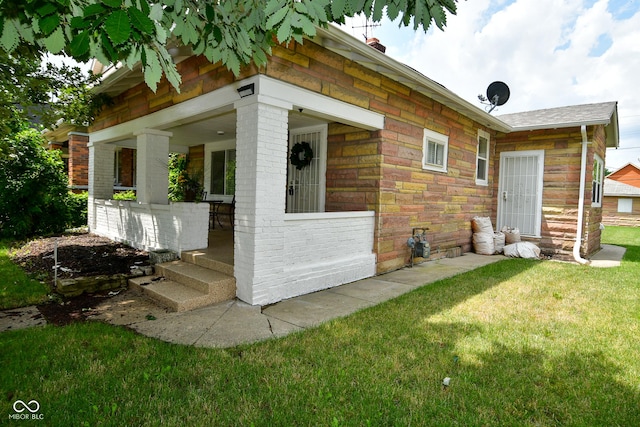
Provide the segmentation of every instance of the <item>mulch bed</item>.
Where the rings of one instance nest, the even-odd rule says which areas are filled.
[[[47,283],[53,288],[55,272],[54,268],[55,260],[54,252],[57,245],[58,279],[84,277],[102,275],[129,274],[133,265],[149,265],[148,253],[111,240],[107,238],[84,232],[78,232],[55,237],[40,238],[29,242],[11,253],[11,259],[31,275]],[[89,295],[85,294],[71,298],[55,298],[50,302],[37,307],[49,323],[63,325],[84,320],[91,315],[92,309],[115,294],[114,292],[102,292]]]

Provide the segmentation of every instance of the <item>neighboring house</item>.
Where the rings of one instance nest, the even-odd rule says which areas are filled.
[[[625,184],[639,188],[640,188],[640,167],[639,167],[632,163],[628,163],[628,164],[620,168],[609,174],[606,178]]]
[[[177,65],[183,81],[179,94],[164,80],[154,94],[144,83],[140,70],[115,69],[106,75],[99,89],[115,98],[114,106],[106,109],[89,129],[89,226],[92,231],[141,248],[183,250],[207,247],[208,205],[204,203],[168,203],[167,159],[170,152],[189,153],[192,170],[202,170],[208,199],[236,200],[234,236],[234,271],[238,298],[251,304],[265,304],[401,268],[410,260],[407,242],[414,228],[426,228],[433,255],[471,251],[471,218],[490,215],[496,228],[506,225],[520,228],[524,237],[536,241],[546,254],[581,260],[600,248],[602,173],[606,148],[618,146],[616,102],[497,117],[466,101],[425,76],[331,26],[303,44],[273,47],[273,55],[264,68],[247,67],[237,79],[226,68],[200,57],[183,58]],[[116,152],[123,148],[136,149],[136,202],[116,202],[111,199]],[[292,150],[313,157],[300,168],[289,160]],[[220,182],[230,169],[235,169],[234,180]]]
[[[62,124],[52,131],[48,130],[44,135],[49,142],[49,149],[60,150],[62,159],[69,179],[69,188],[75,191],[84,191],[88,190],[88,145],[89,136],[86,128],[73,126],[73,125]]]
[[[86,127],[79,127],[64,124],[51,131],[46,131],[45,136],[49,142],[49,149],[61,150],[61,155],[69,180],[69,189],[80,192],[88,190],[88,183],[89,151],[88,146],[89,136]],[[113,191],[135,190],[136,182],[136,149],[124,147],[118,147],[114,153]]]
[[[603,224],[607,225],[640,226],[640,168],[630,163],[615,171],[606,177],[604,183],[603,212]]]

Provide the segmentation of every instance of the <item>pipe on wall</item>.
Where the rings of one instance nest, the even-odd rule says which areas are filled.
[[[581,125],[582,143],[581,164],[580,173],[580,184],[577,223],[576,239],[573,248],[573,256],[576,262],[583,264],[588,264],[590,261],[581,257],[580,250],[582,238],[584,207],[584,200],[586,172],[586,166],[588,143],[586,125]]]

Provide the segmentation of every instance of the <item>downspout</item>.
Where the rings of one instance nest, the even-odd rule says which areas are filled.
[[[583,264],[587,264],[591,262],[581,257],[580,252],[582,237],[584,206],[585,180],[586,178],[586,165],[588,144],[586,126],[582,125],[581,127],[582,141],[581,165],[580,172],[580,184],[578,208],[577,227],[576,238],[573,249],[573,256],[576,262]]]

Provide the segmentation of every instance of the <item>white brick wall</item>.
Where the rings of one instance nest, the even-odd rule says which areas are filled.
[[[250,304],[263,305],[311,292],[336,286],[375,275],[376,258],[373,252],[374,212],[285,214],[288,141],[288,106],[269,103],[269,99],[245,99],[237,104],[237,141],[235,260],[235,273],[238,298]]]
[[[169,140],[173,133],[150,129],[143,129],[133,134],[137,137],[136,143],[137,153],[136,159],[137,175],[137,200],[144,203],[163,204],[168,204],[168,174]]]
[[[115,146],[110,144],[97,144],[89,143],[89,180],[88,184],[90,197],[98,198],[107,198],[111,197],[113,193],[114,175],[114,158]]]
[[[143,204],[131,201],[93,200],[93,208],[95,215],[95,220],[90,232],[113,239],[144,250],[170,249],[179,253],[186,250],[207,248],[208,241],[209,205],[205,203],[172,203],[168,205],[158,204]]]
[[[282,106],[259,102],[255,99],[247,99],[236,104],[237,112],[237,127],[236,150],[237,159],[236,184],[235,273],[238,297],[251,304],[258,304],[262,302],[255,299],[256,291],[267,284],[278,281],[285,261],[283,257],[284,240],[281,225],[284,221],[286,177],[286,168],[288,145],[288,109]]]
[[[262,305],[355,281],[375,275],[376,256],[373,252],[374,224],[374,212],[337,212],[333,213],[299,214],[287,214],[279,229],[284,236],[283,257],[284,265],[272,267],[272,271],[264,271],[266,277],[278,276],[274,280],[261,282],[254,290],[254,304]],[[268,253],[260,253],[266,256],[268,262]]]
[[[96,199],[102,199],[111,198],[113,193],[114,171],[114,158],[115,146],[110,144],[101,144],[89,143],[89,162],[88,191],[89,195],[88,200],[88,222],[90,230],[95,228],[96,220],[96,215],[95,206],[93,202]]]

